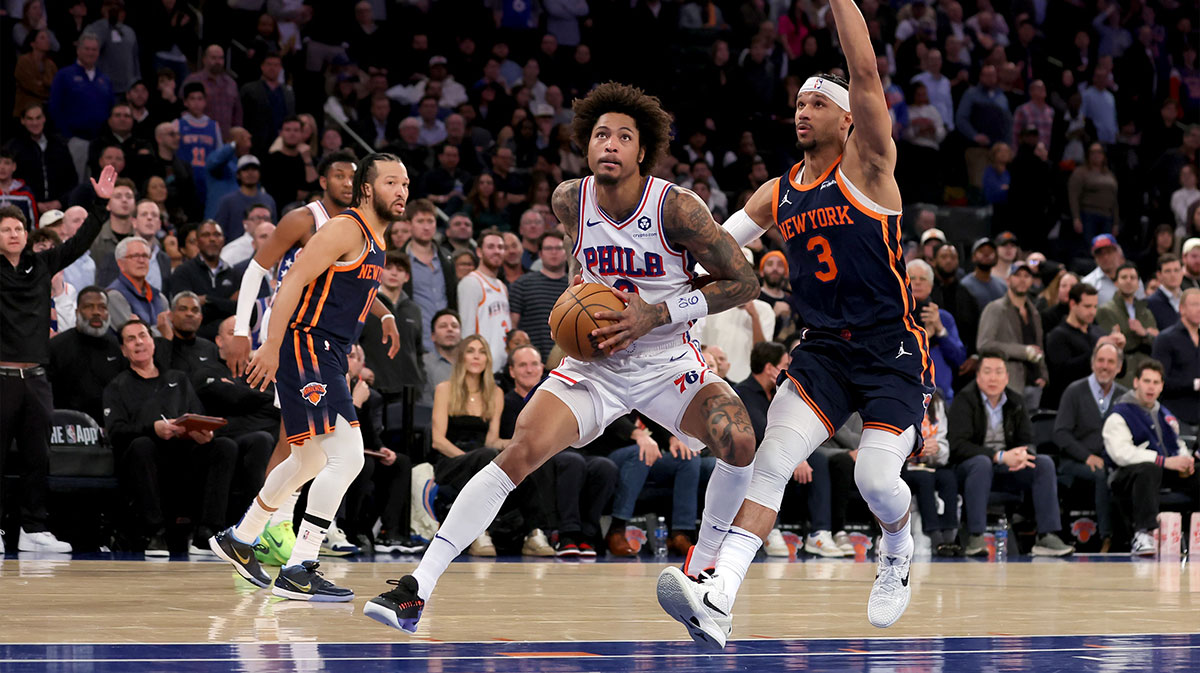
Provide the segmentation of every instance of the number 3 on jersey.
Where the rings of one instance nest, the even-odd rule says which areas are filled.
[[[833,280],[838,276],[838,271],[836,263],[832,255],[828,240],[825,237],[817,235],[808,240],[806,248],[810,251],[819,250],[817,254],[817,261],[824,265],[824,269],[818,271],[814,274],[817,279],[823,282],[828,282]]]

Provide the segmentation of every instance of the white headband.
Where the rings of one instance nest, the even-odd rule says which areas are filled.
[[[845,111],[850,112],[849,96],[848,90],[838,83],[827,79],[816,77],[810,77],[805,81],[804,85],[800,88],[800,92],[810,92],[822,94],[828,98],[836,105]]]

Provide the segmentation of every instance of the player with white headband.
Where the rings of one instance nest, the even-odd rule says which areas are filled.
[[[853,87],[843,78],[827,73],[808,78],[798,92],[795,116],[796,138],[806,157],[783,176],[767,182],[723,226],[743,246],[776,226],[784,241],[792,291],[789,302],[803,323],[802,340],[792,352],[790,366],[779,378],[746,499],[728,532],[702,531],[701,535],[723,535],[714,570],[668,568],[660,576],[657,595],[664,610],[685,625],[696,642],[723,646],[732,629],[732,610],[736,594],[760,545],[775,522],[786,485],[795,468],[857,411],[865,423],[855,465],[855,482],[883,530],[876,577],[868,603],[868,621],[876,627],[889,627],[903,614],[910,600],[909,563],[914,547],[909,525],[910,490],[900,476],[905,460],[922,446],[921,424],[934,386],[926,332],[911,316],[914,303],[906,274],[900,233],[901,197],[894,175],[897,152],[891,136],[892,126],[866,23],[852,0],[829,0]]]

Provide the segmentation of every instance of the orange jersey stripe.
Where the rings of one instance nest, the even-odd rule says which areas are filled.
[[[863,424],[864,429],[876,429],[888,432],[894,435],[899,436],[903,434],[903,432],[894,426],[880,422],[868,422]]]
[[[830,436],[834,434],[836,430],[820,408],[811,398],[806,392],[801,384],[792,376],[788,372],[787,376],[792,381],[801,397],[817,416],[827,430]]]
[[[333,267],[324,275],[324,286],[320,298],[317,303],[314,311],[313,318],[308,322],[309,326],[314,325],[318,322],[333,283]],[[298,316],[303,321],[303,312]]]

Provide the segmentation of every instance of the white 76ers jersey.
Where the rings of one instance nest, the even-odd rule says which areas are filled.
[[[260,323],[251,330],[258,338],[259,332],[265,340],[265,329],[269,323],[270,313],[270,307],[281,285],[283,279],[302,251],[304,247],[298,242],[285,252],[281,258],[276,268],[276,282],[274,290],[266,301],[266,307],[261,312],[262,317]],[[305,205],[311,213],[314,221],[313,232],[317,231],[324,223],[330,219],[330,215],[320,200]]]
[[[694,261],[686,251],[671,246],[662,228],[663,206],[667,193],[675,186],[670,182],[654,177],[648,178],[639,204],[625,221],[617,221],[602,210],[597,200],[594,178],[589,176],[580,182],[580,215],[573,254],[580,264],[582,277],[585,282],[601,283],[626,292],[637,292],[649,305],[662,302],[691,291]],[[643,352],[671,344],[679,344],[691,323],[675,323],[660,326],[638,340],[630,352]]]

